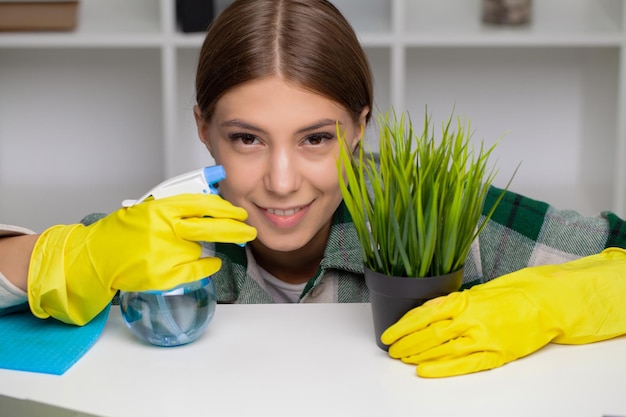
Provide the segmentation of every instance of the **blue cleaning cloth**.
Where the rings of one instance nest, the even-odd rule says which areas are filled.
[[[25,312],[13,313],[0,317],[0,368],[58,375],[62,375],[73,365],[92,347],[99,337],[107,320],[110,309],[110,305],[86,325],[81,327],[66,324],[51,318],[44,320],[36,318],[30,311]]]

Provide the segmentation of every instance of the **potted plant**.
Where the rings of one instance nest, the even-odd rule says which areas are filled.
[[[461,285],[464,264],[472,243],[483,229],[503,196],[504,190],[486,215],[482,216],[485,197],[497,171],[488,167],[488,160],[497,143],[485,150],[482,141],[478,152],[471,146],[469,125],[458,119],[453,127],[453,115],[442,125],[440,138],[436,137],[427,113],[421,133],[415,131],[409,116],[405,112],[399,119],[395,114],[378,116],[380,149],[378,154],[367,152],[362,144],[354,152],[350,151],[339,133],[341,148],[338,166],[340,187],[346,206],[352,217],[362,249],[366,284],[369,288],[377,345],[385,351],[389,348],[380,341],[381,333],[409,310],[432,298],[458,290]]]

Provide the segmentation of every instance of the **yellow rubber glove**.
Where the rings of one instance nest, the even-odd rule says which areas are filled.
[[[54,317],[67,323],[82,325],[88,322],[106,307],[118,290],[129,291],[164,290],[211,275],[222,267],[219,258],[200,258],[201,247],[198,241],[233,243],[243,243],[256,238],[256,230],[242,222],[248,217],[246,211],[231,204],[217,195],[184,194],[177,196],[148,201],[116,211],[87,227],[79,224],[54,226],[46,230],[37,241],[31,257],[28,278],[28,295],[31,312],[39,318]]]
[[[568,344],[583,344],[612,338],[626,333],[626,251],[611,247],[598,254],[562,264],[526,268],[469,289],[432,300],[410,311],[381,335],[381,341],[390,346],[389,356],[417,366],[417,375],[424,377],[443,377],[470,373],[495,368],[536,351],[550,342]]]

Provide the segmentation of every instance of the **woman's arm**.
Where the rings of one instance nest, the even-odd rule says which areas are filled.
[[[522,269],[469,289],[432,300],[409,312],[382,334],[381,341],[390,345],[389,355],[407,363],[416,364],[418,375],[429,377],[452,376],[494,368],[532,353],[551,342],[565,344],[584,344],[609,339],[626,334],[626,250],[614,247],[597,254],[561,264],[536,266]]]
[[[474,244],[466,265],[464,287],[486,282],[498,277],[527,267],[568,262],[579,258],[596,254],[609,247],[626,248],[626,223],[613,213],[604,212],[594,216],[584,216],[572,210],[559,210],[549,204],[508,191]],[[502,190],[491,186],[483,213],[489,212]]]
[[[19,288],[25,291],[27,290],[27,281],[29,264],[33,248],[39,236],[40,235],[21,235],[19,236],[4,237],[0,238],[0,272],[12,283]]]

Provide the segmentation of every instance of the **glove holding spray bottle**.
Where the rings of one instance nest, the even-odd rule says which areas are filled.
[[[206,177],[213,183],[225,177],[221,167],[212,167],[190,173],[165,182],[138,201],[125,201],[124,206],[89,226],[80,224],[58,225],[49,228],[40,235],[32,252],[28,275],[28,296],[30,309],[37,318],[53,317],[69,324],[84,325],[106,308],[118,290],[129,293],[158,290],[169,290],[182,284],[196,282],[217,272],[221,266],[221,259],[213,257],[201,258],[201,247],[199,241],[230,243],[240,243],[252,240],[256,237],[256,229],[244,223],[248,215],[244,209],[234,206],[217,195],[212,195]]]
[[[199,280],[182,284],[171,289],[128,292],[120,291],[120,305],[124,321],[134,334],[145,341],[158,346],[176,346],[189,343],[197,339],[209,325],[214,314],[217,302],[216,292],[213,280],[208,276]],[[215,184],[226,177],[222,166],[217,165],[185,173],[165,181],[157,186],[137,201],[127,200],[121,204],[126,207],[130,207],[152,197],[156,200],[181,194],[218,194]]]

